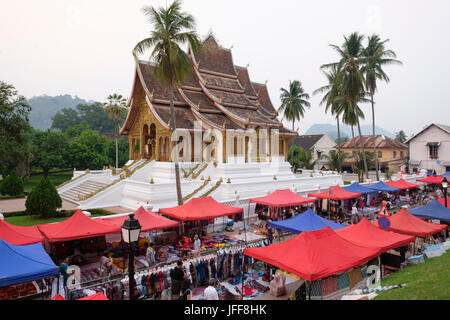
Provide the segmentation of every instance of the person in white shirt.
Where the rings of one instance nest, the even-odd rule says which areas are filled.
[[[219,297],[216,288],[213,286],[216,284],[216,280],[212,278],[209,281],[209,285],[204,291],[204,296],[205,300],[219,300]]]
[[[358,210],[356,206],[356,202],[355,202],[352,207],[352,219],[351,223],[353,224],[358,223]]]
[[[195,235],[194,239],[194,243],[193,245],[194,247],[193,252],[195,257],[199,257],[200,255],[201,240],[199,239],[198,235]]]

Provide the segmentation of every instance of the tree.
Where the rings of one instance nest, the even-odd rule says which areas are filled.
[[[118,168],[118,145],[119,129],[118,122],[125,116],[127,111],[126,108],[127,100],[119,94],[113,94],[109,95],[107,99],[108,101],[104,103],[105,107],[104,111],[108,114],[109,118],[114,121],[115,129],[115,142],[116,147],[115,164],[116,168]]]
[[[338,145],[338,154],[337,152],[338,160],[338,167],[339,168],[335,169],[340,171],[342,166],[341,153],[340,143],[342,143],[341,135],[340,130],[340,123],[339,119],[340,115],[339,110],[337,104],[337,99],[339,96],[339,87],[336,81],[336,77],[339,72],[338,65],[332,65],[329,72],[322,71],[328,80],[328,84],[314,91],[313,95],[321,93],[325,93],[319,105],[325,104],[325,114],[330,110],[331,114],[335,116],[337,123],[338,138],[336,142]]]
[[[374,95],[377,89],[377,80],[384,81],[388,83],[390,79],[384,71],[383,66],[391,64],[402,64],[399,60],[393,59],[397,57],[394,51],[385,49],[385,43],[389,41],[389,39],[382,41],[378,35],[374,34],[368,38],[368,44],[362,53],[365,59],[365,64],[361,70],[365,77],[365,86],[371,97],[372,114],[373,152],[374,150],[376,173],[377,180],[379,180],[378,163],[375,140],[375,122],[374,99]]]
[[[63,169],[67,167],[67,163],[68,153],[67,155],[68,142],[66,136],[62,133],[48,130],[46,131],[40,131],[36,130],[32,139],[33,153],[33,158],[32,162],[33,166],[41,168],[43,170],[44,176],[48,175],[50,169],[55,168]]]
[[[327,156],[326,154],[322,156],[326,161],[326,163],[329,169],[332,170],[340,170],[342,162],[347,158],[347,154],[343,153],[340,156],[335,150],[331,150]]]
[[[310,98],[308,94],[304,92],[301,82],[297,80],[289,82],[289,89],[280,88],[281,92],[280,96],[281,102],[278,112],[283,113],[284,118],[287,120],[292,121],[292,131],[294,131],[295,120],[299,120],[304,117],[305,107],[310,107],[310,104],[307,100]]]
[[[77,110],[72,108],[63,108],[52,117],[52,126],[50,126],[54,129],[58,129],[63,132],[64,132],[69,128],[74,126],[80,123],[81,121],[79,114]]]
[[[360,125],[359,108],[358,103],[362,101],[365,95],[364,86],[364,78],[360,67],[364,64],[365,60],[363,56],[363,45],[362,43],[364,36],[354,32],[348,38],[344,36],[344,42],[342,46],[330,45],[340,56],[340,62],[324,65],[320,68],[328,68],[337,67],[339,71],[336,76],[334,82],[339,92],[338,104],[347,109],[348,112],[353,112],[355,115],[356,124],[358,128],[359,136],[362,137]],[[367,163],[364,143],[360,140],[360,147],[362,150],[362,154],[364,166],[364,171],[368,179]]]
[[[154,76],[169,93],[171,120],[171,129],[173,133],[176,129],[176,121],[174,107],[174,90],[181,86],[182,82],[191,72],[191,67],[188,54],[181,49],[180,45],[188,44],[194,53],[199,52],[201,48],[201,42],[195,30],[195,21],[193,16],[185,12],[181,12],[181,1],[175,1],[167,8],[144,7],[143,12],[148,18],[154,29],[149,37],[137,43],[133,50],[133,55],[137,61],[138,55],[142,54],[148,49],[152,49],[150,58],[155,64]],[[183,204],[181,189],[179,167],[178,160],[178,154],[175,153],[174,158],[178,204]]]
[[[41,181],[35,186],[27,197],[25,204],[26,208],[26,212],[29,214],[37,215],[41,217],[50,217],[56,215],[57,211],[55,210],[62,207],[62,201],[55,187],[52,183],[48,177],[42,177]]]
[[[15,170],[12,170],[10,174],[1,182],[0,189],[0,193],[6,195],[14,196],[18,196],[23,195],[24,191],[23,181],[22,180],[19,176]]]
[[[19,95],[13,86],[4,82],[0,81],[0,174],[6,176],[12,170],[25,161],[29,161],[29,150],[27,144],[25,133],[30,130],[29,119],[28,119],[31,108],[27,103],[25,97]]]
[[[129,142],[127,138],[125,137],[120,137],[118,140],[118,163],[119,167],[122,167],[129,159]],[[115,141],[108,138],[107,143],[106,150],[106,154],[110,160],[110,163],[114,163],[116,154],[115,151],[116,150],[115,145]]]
[[[72,167],[83,169],[90,169],[99,170],[103,168],[103,166],[109,165],[111,160],[109,158],[106,154],[107,142],[106,137],[102,136],[96,131],[89,129],[84,131],[70,142],[69,146],[70,158],[69,156],[71,168]]]
[[[399,142],[404,143],[407,141],[407,137],[406,133],[402,130],[398,131],[400,132],[396,132],[395,140]]]
[[[358,174],[359,183],[364,181],[364,173],[365,169],[364,164],[362,153],[362,151],[358,151],[358,154],[357,159],[352,165],[352,170]],[[375,164],[374,158],[374,154],[372,152],[366,151],[364,152],[366,153],[365,157],[367,161],[367,165],[372,168]]]
[[[293,145],[288,151],[288,162],[290,163],[294,170],[294,172],[299,168],[309,169],[313,169],[316,162],[317,161],[312,161],[313,156],[312,153],[312,149],[307,151],[303,148],[299,146],[295,145]]]

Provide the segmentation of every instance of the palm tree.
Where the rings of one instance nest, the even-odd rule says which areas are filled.
[[[301,82],[297,80],[293,80],[295,81],[290,81],[288,90],[281,88],[281,92],[280,97],[281,101],[281,105],[278,110],[278,112],[283,112],[284,118],[292,122],[292,129],[294,132],[294,126],[295,120],[299,120],[304,117],[305,107],[310,107],[310,104],[307,100],[310,98],[308,94],[304,92]]]
[[[374,94],[377,88],[377,80],[389,82],[389,78],[383,69],[383,66],[390,64],[402,64],[401,61],[395,59],[396,55],[394,51],[385,49],[385,43],[389,41],[389,39],[382,41],[378,35],[374,34],[368,38],[368,44],[362,53],[365,58],[365,65],[362,67],[362,71],[365,77],[365,86],[371,97],[372,115],[373,146],[375,158],[376,177],[379,181],[378,162],[375,141],[375,123],[374,100]]]
[[[354,162],[352,166],[353,171],[357,173],[359,182],[363,182],[364,178],[364,165],[363,161],[360,160],[363,159],[362,152],[363,151],[358,151],[357,161]],[[374,156],[372,152],[365,151],[366,155],[365,157],[369,166],[373,166],[374,164]]]
[[[330,45],[340,55],[340,62],[324,65],[320,68],[330,68],[337,65],[339,71],[333,83],[338,86],[339,94],[339,104],[346,105],[346,108],[350,113],[352,109],[355,115],[356,124],[358,128],[359,136],[362,137],[360,126],[359,108],[357,103],[361,102],[364,95],[364,78],[360,66],[365,64],[365,60],[362,53],[364,48],[362,43],[364,36],[354,32],[348,38],[344,36],[344,42],[342,46]],[[362,150],[362,154],[364,166],[364,171],[368,179],[368,173],[365,149],[361,138],[360,140],[360,147]]]
[[[338,140],[338,151],[337,155],[338,159],[338,166],[336,170],[340,171],[342,164],[340,143],[341,145],[340,125],[338,109],[336,99],[339,95],[338,86],[333,84],[337,75],[339,71],[337,65],[332,65],[329,72],[322,71],[328,80],[328,84],[314,91],[313,95],[321,93],[325,93],[319,105],[325,104],[325,114],[330,110],[331,114],[335,116],[337,122]]]
[[[118,146],[119,128],[118,124],[121,119],[126,115],[126,110],[127,100],[119,94],[113,94],[108,96],[107,100],[104,104],[106,108],[104,110],[114,122],[115,126],[115,154],[116,160],[115,164],[116,170],[118,167]]]
[[[317,160],[316,161],[312,161],[313,158],[312,149],[307,151],[303,148],[299,146],[295,145],[293,145],[288,151],[288,161],[291,165],[293,167],[294,171],[295,172],[297,168],[313,169],[315,164]]]
[[[323,157],[326,161],[326,163],[330,170],[340,170],[341,163],[347,158],[347,154],[345,153],[344,153],[340,155],[335,150],[331,150],[328,155],[323,155]]]
[[[150,58],[155,64],[154,76],[163,86],[167,88],[169,95],[171,119],[170,123],[172,132],[176,131],[176,120],[174,110],[174,90],[180,87],[183,81],[191,73],[191,67],[189,57],[187,53],[181,49],[181,45],[188,44],[194,53],[199,52],[201,48],[201,42],[195,30],[195,21],[193,16],[185,12],[181,12],[181,1],[176,0],[167,8],[144,7],[143,12],[148,18],[154,29],[151,33],[149,37],[139,42],[133,50],[133,54],[136,60],[139,54],[143,54],[148,49],[152,49]],[[178,156],[175,151],[174,156],[177,196],[179,205],[183,204],[181,189]]]

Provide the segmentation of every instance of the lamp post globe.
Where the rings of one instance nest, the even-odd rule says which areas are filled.
[[[134,251],[133,244],[139,240],[139,235],[141,230],[141,226],[138,220],[134,218],[134,214],[130,214],[128,219],[125,220],[121,228],[123,241],[129,245],[129,259],[128,257],[129,264],[128,268],[129,280],[129,299],[133,301],[135,297],[134,294],[134,285],[135,281],[134,276]]]

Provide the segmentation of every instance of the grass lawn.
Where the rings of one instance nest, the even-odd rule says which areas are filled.
[[[63,221],[69,218],[70,217],[63,217],[41,218],[35,215],[26,215],[24,216],[19,216],[7,217],[6,216],[5,221],[11,224],[19,226],[34,226],[32,225],[51,223]],[[92,214],[91,217],[96,217],[103,216],[106,214]]]
[[[66,181],[71,179],[73,175],[73,171],[72,170],[68,170],[68,171],[53,173],[49,173],[49,177],[51,181],[55,186],[55,187]],[[43,175],[44,174],[38,174],[30,176],[24,183],[24,191],[29,192],[30,192],[35,185],[42,179]]]
[[[392,289],[386,292],[382,292],[374,299],[379,300],[450,300],[450,251],[447,251],[443,256],[432,258],[426,258],[424,264],[407,266],[407,267],[382,280],[382,285],[390,285],[407,283],[407,287]]]

